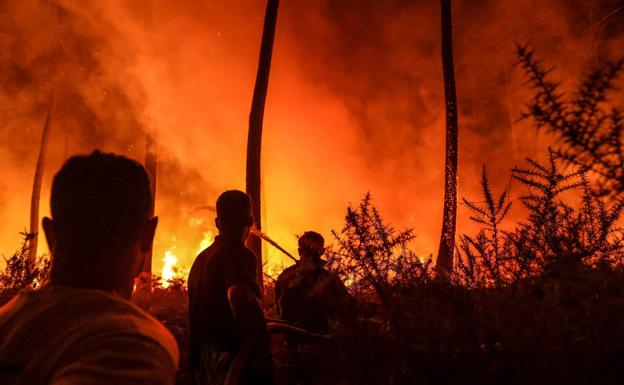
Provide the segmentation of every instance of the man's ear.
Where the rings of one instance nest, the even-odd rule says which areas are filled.
[[[140,240],[140,248],[141,252],[148,252],[152,250],[155,233],[158,222],[158,217],[153,217],[147,221],[143,230]]]
[[[218,228],[216,229],[220,229],[220,222],[219,217],[215,217],[215,226]]]
[[[56,246],[57,238],[56,232],[54,226],[54,221],[48,217],[44,217],[42,221],[42,225],[48,246],[48,249],[53,252]]]

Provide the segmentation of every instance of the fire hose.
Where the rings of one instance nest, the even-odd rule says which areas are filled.
[[[297,263],[298,259],[295,257],[273,240],[266,234],[260,231],[253,226],[250,230],[251,233],[270,244],[271,245],[276,248],[287,256],[292,260]],[[217,207],[210,205],[205,206],[200,206],[194,209],[197,210],[207,210],[215,212]]]
[[[300,261],[295,257],[269,237],[269,236],[253,227],[252,227],[250,231],[253,234],[276,248],[286,255],[296,263]]]
[[[267,327],[270,333],[279,334],[285,334],[294,335],[318,341],[329,341],[331,336],[316,333],[309,331],[294,323],[282,320],[267,318]],[[236,385],[252,350],[253,341],[248,339],[234,357],[234,358],[226,376],[225,385]]]

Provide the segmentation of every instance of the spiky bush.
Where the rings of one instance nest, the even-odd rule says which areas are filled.
[[[35,235],[28,233],[21,233],[23,240],[22,244],[18,250],[10,257],[5,259],[6,265],[4,270],[0,274],[0,290],[4,295],[9,296],[20,290],[31,290],[38,287],[47,281],[50,265],[50,260],[48,256],[44,255],[40,257],[33,263],[28,260],[28,254],[30,242]]]
[[[428,280],[431,275],[431,258],[421,258],[408,248],[410,241],[414,239],[413,229],[399,231],[383,220],[377,208],[373,206],[370,193],[365,196],[357,207],[349,206],[345,218],[345,225],[341,231],[332,231],[335,241],[334,247],[328,251],[328,269],[338,274],[348,286],[352,292],[357,293],[373,294],[381,303],[389,304],[392,290],[398,287],[415,286]]]
[[[513,177],[529,188],[530,193],[520,198],[529,211],[528,221],[520,226],[518,233],[513,238],[517,248],[525,252],[532,251],[535,259],[541,264],[544,270],[576,270],[584,263],[604,263],[610,261],[619,266],[622,255],[622,229],[617,222],[622,212],[622,201],[617,201],[610,205],[604,199],[594,195],[586,171],[582,169],[568,172],[563,172],[558,164],[561,155],[550,151],[548,165],[544,166],[534,161],[529,161],[531,168],[514,168]],[[574,189],[581,198],[581,202],[575,205],[567,203],[561,194]]]
[[[469,287],[477,287],[485,285],[502,286],[508,283],[515,265],[514,254],[510,252],[512,246],[509,242],[508,233],[501,230],[500,225],[508,213],[512,204],[509,200],[509,192],[506,188],[497,199],[492,193],[485,166],[482,171],[481,184],[484,206],[463,198],[463,202],[471,211],[471,219],[483,227],[476,236],[460,235],[459,250],[457,257],[454,278],[458,284]]]
[[[618,61],[597,69],[587,75],[570,97],[560,91],[560,84],[548,78],[553,69],[546,69],[541,60],[537,59],[533,50],[525,46],[517,45],[518,64],[524,69],[534,93],[521,118],[533,120],[538,128],[543,128],[555,134],[564,145],[556,151],[567,163],[592,172],[597,182],[591,187],[594,193],[616,199],[620,199],[624,193],[624,150],[622,146],[624,131],[624,123],[621,109],[609,103],[608,94],[615,89],[617,79],[624,68],[624,58]]]
[[[460,237],[454,277],[455,282],[470,287],[503,287],[517,284],[521,280],[547,273],[568,275],[583,267],[607,266],[618,269],[622,268],[622,229],[618,224],[624,204],[624,152],[622,146],[624,131],[620,109],[609,103],[608,94],[615,89],[615,82],[624,67],[624,60],[609,64],[588,74],[570,98],[560,92],[558,83],[548,79],[552,69],[546,69],[530,48],[517,45],[518,64],[525,70],[534,94],[520,118],[533,121],[538,129],[543,128],[559,137],[562,144],[559,148],[549,150],[547,163],[543,164],[528,158],[526,167],[515,167],[512,171],[513,179],[523,185],[529,193],[519,198],[528,212],[528,217],[511,231],[501,231],[500,226],[511,208],[508,189],[504,190],[498,199],[493,196],[484,167],[481,181],[483,205],[464,199],[464,203],[472,212],[471,219],[484,227],[474,236],[464,235]]]
[[[607,265],[613,268],[620,268],[624,260],[623,230],[618,224],[624,205],[622,201],[610,202],[594,194],[585,169],[563,171],[559,154],[550,150],[547,165],[527,158],[528,166],[514,168],[512,174],[514,180],[522,184],[528,192],[519,198],[528,212],[528,217],[511,231],[500,231],[500,226],[511,208],[506,188],[497,200],[493,196],[485,169],[482,174],[481,183],[484,206],[464,199],[464,202],[473,214],[470,218],[483,226],[476,236],[462,235],[460,239],[455,278],[457,283],[470,287],[503,287],[517,284],[518,281],[546,273],[573,274],[580,268]]]

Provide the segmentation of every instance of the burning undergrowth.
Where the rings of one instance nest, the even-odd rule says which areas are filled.
[[[23,239],[22,245],[14,254],[9,257],[5,257],[6,264],[0,275],[0,297],[3,303],[20,290],[35,290],[47,281],[50,267],[50,260],[49,255],[44,254],[40,256],[34,261],[30,261],[28,257],[30,241],[34,235],[29,233],[22,233]]]
[[[481,201],[464,200],[465,207],[480,228],[474,235],[463,235],[459,240],[452,279],[447,282],[436,279],[430,270],[431,260],[410,250],[414,230],[398,231],[383,219],[368,194],[358,206],[349,206],[342,230],[334,232],[334,243],[326,266],[342,277],[360,306],[348,323],[337,325],[332,340],[323,361],[340,365],[340,370],[323,372],[325,384],[349,379],[351,384],[458,383],[558,384],[563,383],[617,383],[624,372],[624,262],[621,221],[622,135],[624,130],[618,108],[609,105],[607,95],[623,65],[618,62],[590,75],[571,99],[565,99],[530,50],[518,47],[519,64],[528,72],[534,96],[525,115],[560,139],[561,147],[548,152],[542,161],[531,159],[512,171],[513,185],[524,193],[513,195],[509,187],[496,197],[485,167],[481,178],[471,182],[481,186]],[[163,191],[172,201],[186,203],[158,208],[160,215],[175,218],[167,225],[154,259],[163,263],[162,276],[157,276],[136,291],[134,300],[159,319],[175,334],[184,356],[188,347],[187,298],[182,260],[188,260],[212,241],[211,208],[205,205],[204,183],[186,184],[186,180],[202,178],[185,163],[164,174],[178,176],[175,183],[167,184]],[[143,120],[97,120],[99,107],[127,111],[138,106],[112,86],[112,105],[95,103],[99,98],[69,87],[59,99],[95,102],[93,110],[86,109],[82,123],[98,127],[115,122],[129,129],[122,134],[144,138]],[[0,281],[5,292],[36,288],[44,279],[47,265],[34,269],[25,261],[26,247],[7,260],[9,267]],[[45,78],[45,74],[29,73],[16,63],[10,77],[22,82],[9,89],[17,98],[35,75]],[[53,7],[51,13],[71,27],[76,8]],[[379,104],[367,100],[349,107],[363,114]],[[273,312],[271,280],[263,303],[269,315]],[[179,384],[189,383],[187,361],[183,356]],[[277,373],[283,369],[282,346],[275,343]],[[83,74],[91,81],[100,81],[102,73],[97,70]],[[520,221],[510,220],[508,214],[521,205]],[[31,108],[39,113],[44,103],[36,97]],[[336,5],[332,16],[341,15],[341,5]],[[100,47],[98,40],[87,40],[89,46]],[[97,129],[94,138],[109,138]],[[398,178],[398,187],[410,183],[403,178]],[[47,95],[54,87],[37,89]],[[402,176],[413,167],[400,167]],[[128,152],[139,151],[129,142]],[[69,51],[80,52],[80,45]]]

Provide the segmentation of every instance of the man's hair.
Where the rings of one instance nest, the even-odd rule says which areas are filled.
[[[298,242],[298,246],[301,251],[303,255],[311,257],[317,260],[323,255],[325,251],[324,246],[324,239],[319,233],[312,231],[307,231],[299,237]]]
[[[222,193],[218,198],[216,204],[217,217],[218,217],[222,227],[228,230],[237,230],[253,225],[253,218],[251,212],[251,199],[247,193],[237,190],[229,190]]]
[[[143,166],[137,162],[122,156],[96,151],[87,156],[74,156],[67,160],[58,173],[54,176],[51,194],[51,213],[55,224],[57,243],[56,263],[60,263],[76,271],[90,267],[94,269],[101,268],[107,270],[104,275],[115,274],[108,269],[123,269],[131,262],[120,260],[117,254],[132,245],[137,239],[150,214],[152,202],[148,176]]]

